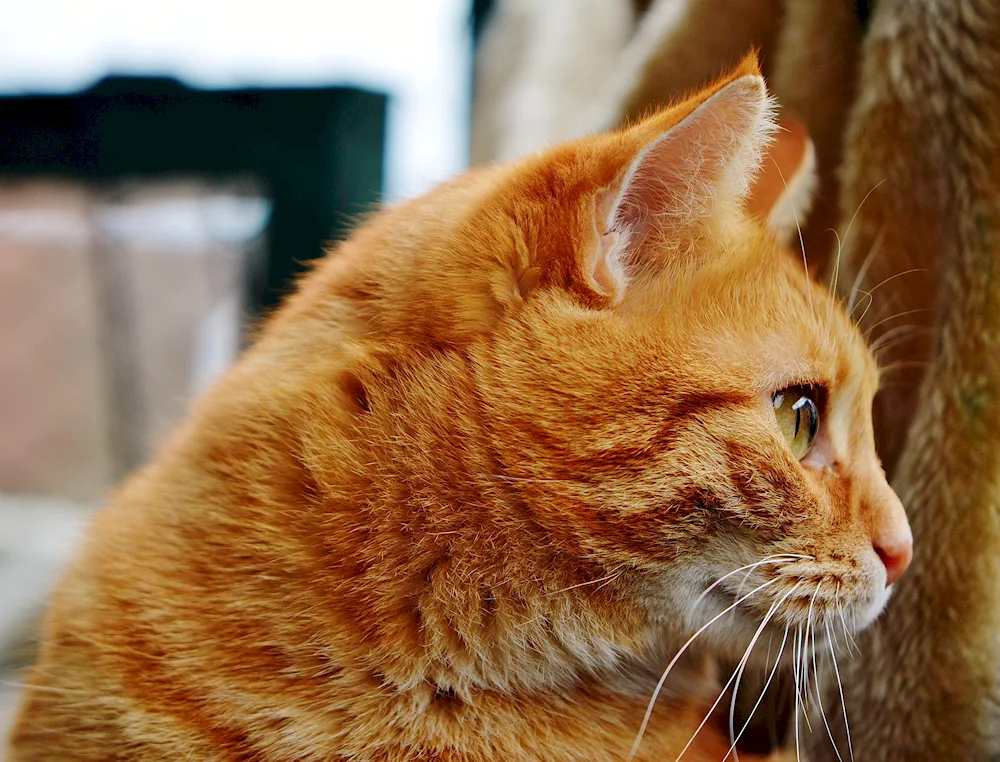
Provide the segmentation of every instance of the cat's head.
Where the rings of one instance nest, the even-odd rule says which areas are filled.
[[[368,278],[374,288],[395,290],[372,320],[431,348],[461,354],[472,385],[454,382],[441,362],[414,384],[427,391],[438,373],[486,441],[491,460],[468,479],[491,478],[503,483],[495,494],[516,512],[510,523],[530,521],[583,597],[610,585],[647,619],[689,632],[744,596],[724,626],[707,631],[737,635],[741,648],[766,615],[778,630],[803,626],[810,617],[820,636],[830,627],[864,627],[882,610],[890,585],[910,562],[911,536],[902,506],[887,483],[874,448],[871,413],[879,370],[853,320],[825,289],[809,281],[801,251],[785,246],[775,228],[786,230],[807,174],[808,150],[798,133],[775,132],[771,107],[757,64],[750,58],[730,76],[677,105],[618,132],[563,145],[510,166],[482,170],[399,212],[373,234],[392,244],[398,257]],[[770,145],[774,162],[760,167]]]

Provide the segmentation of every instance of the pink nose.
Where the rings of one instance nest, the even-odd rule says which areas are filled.
[[[907,530],[906,535],[890,540],[877,541],[873,543],[874,550],[885,566],[887,577],[886,586],[892,585],[901,577],[911,563],[913,552],[912,538]]]

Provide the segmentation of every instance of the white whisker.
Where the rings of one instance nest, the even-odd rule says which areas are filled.
[[[862,293],[865,296],[869,298],[861,315],[855,322],[856,325],[860,327],[860,325],[869,310],[873,304],[874,300],[874,296],[868,291]],[[853,316],[853,308],[850,314],[849,312],[849,317]]]
[[[777,554],[767,557],[761,560],[738,568],[731,571],[719,578],[705,589],[696,600],[691,610],[693,612],[707,595],[715,588],[724,581],[734,575],[742,571],[747,570],[747,577],[755,569],[762,565],[772,563],[776,564],[785,563],[790,563],[796,560],[812,560],[814,557],[798,554]]]
[[[780,664],[784,649],[787,641],[788,631],[790,627],[790,622],[785,628],[782,641],[774,664],[758,698],[747,717],[746,721],[738,734],[732,739],[732,727],[731,730],[731,738],[732,744],[727,756],[723,758],[722,762],[732,753],[738,762],[738,755],[735,750],[738,743],[743,734],[752,721],[753,716],[762,702]]]
[[[771,670],[758,699],[749,714],[739,733],[734,736],[734,716],[736,697],[736,690],[734,690],[733,698],[730,710],[730,733],[731,747],[722,761],[723,762],[732,754],[737,762],[739,758],[736,749],[737,744],[750,723],[754,714],[759,707],[778,669],[787,640],[790,623],[787,623],[785,628],[781,645],[774,666]],[[777,603],[778,607],[804,583],[800,581]]]
[[[736,668],[705,716],[675,760],[677,762],[681,759],[710,718],[731,684],[735,681],[737,685],[753,650],[761,634],[780,605],[794,592],[794,588],[770,607],[756,631]]]
[[[897,326],[886,331],[877,338],[870,346],[870,351],[876,354],[897,345],[903,341],[920,336],[928,336],[932,334],[932,330],[930,326],[912,325],[905,325],[903,326]]]
[[[853,310],[858,293],[861,291],[860,287],[867,273],[877,254],[881,252],[885,237],[885,230],[883,227],[878,234],[870,250],[857,274],[853,283],[846,307],[849,314],[853,314]]]
[[[845,231],[844,236],[843,243],[847,243],[853,225],[865,203],[869,198],[887,178],[884,178],[869,190],[860,203],[851,218]],[[842,244],[840,237],[837,235],[838,250],[837,254],[832,286],[831,293],[835,295],[839,279]],[[832,310],[828,324],[828,334],[829,334],[832,323]]]
[[[812,657],[813,671],[815,678],[815,691],[819,712],[836,755],[839,762],[843,762],[840,752],[826,716],[823,704],[819,673],[817,664],[815,634],[815,628],[813,628],[812,645]],[[810,611],[809,616],[811,621],[813,605],[816,595],[818,595],[822,582],[817,585],[816,592],[810,605]],[[824,624],[829,638],[829,633],[828,620],[824,620]]]
[[[812,617],[814,609],[815,600],[818,595],[822,585],[822,581],[818,582],[810,603],[807,613],[807,618],[805,634],[805,648],[810,652],[813,657],[813,671],[815,676],[818,677],[815,668],[815,634],[812,625]],[[808,674],[809,664],[806,660],[805,668],[807,680],[803,688],[808,692]],[[810,635],[812,632],[812,645],[810,645]],[[804,653],[804,658],[808,658],[809,653]]]
[[[794,732],[796,756],[796,762],[801,762],[800,755],[800,737],[799,714],[800,706],[799,681],[799,670],[798,648],[801,632],[801,627],[797,625],[795,639],[793,643],[793,681],[795,688],[795,704],[793,712]]]
[[[553,591],[547,595],[550,596],[591,585],[600,584],[599,589],[613,581],[625,573],[625,569],[621,569],[612,573],[594,580],[587,581],[579,583]]]
[[[839,581],[835,596],[835,603],[841,619],[845,636],[845,642],[848,648],[849,653],[853,658],[855,649],[860,657],[860,651],[848,627],[842,605],[839,598],[840,586]]]
[[[812,280],[809,271],[803,236],[798,214],[793,202],[791,208],[796,225],[802,258],[804,266],[804,271],[806,283],[806,291],[810,308],[814,322],[816,317],[812,295]],[[778,163],[771,159],[786,190],[788,189],[787,183]]]
[[[731,611],[746,600],[757,593],[778,582],[776,578],[764,583],[737,600],[721,612],[716,615],[700,628],[687,640],[670,661],[661,676],[648,703],[643,720],[626,762],[632,762],[637,752],[643,736],[650,720],[656,701],[670,672],[690,645],[706,630],[720,618]]]
[[[812,733],[811,722],[807,711],[806,692],[806,688],[807,676],[804,672],[803,668],[806,663],[804,659],[805,646],[803,642],[803,631],[800,624],[797,628],[793,654],[793,661],[795,678],[796,694],[797,704],[801,706],[803,719],[804,719],[808,730]]]
[[[879,288],[896,279],[905,275],[923,272],[929,272],[928,268],[911,268],[897,273],[884,279],[866,292],[871,296]]]
[[[915,314],[929,312],[929,308],[919,308],[915,309],[907,310],[893,314],[874,323],[867,329],[864,335],[867,339],[872,331],[879,326],[891,320],[897,319],[901,317]]]
[[[844,242],[846,243],[849,237],[850,231],[859,213],[870,196],[884,183],[889,179],[886,177],[881,180],[872,187],[866,194],[855,211],[845,231],[844,238]]]
[[[843,247],[841,238],[835,228],[828,229],[834,234],[837,242],[837,252],[835,260],[835,265],[829,289],[831,294],[835,296],[838,284],[839,278],[840,265]]]
[[[842,711],[849,749],[850,761],[854,762],[853,747],[849,727],[846,705],[841,678],[839,671],[832,639],[830,639],[829,645],[835,673],[837,679]],[[826,623],[828,634],[829,636],[829,622]]]

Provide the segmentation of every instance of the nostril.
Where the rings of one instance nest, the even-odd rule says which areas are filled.
[[[886,586],[891,585],[901,577],[908,567],[912,559],[912,540],[894,543],[874,544],[874,550],[886,568],[887,577]]]

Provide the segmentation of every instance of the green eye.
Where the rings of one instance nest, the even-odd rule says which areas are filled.
[[[773,407],[778,425],[796,458],[801,459],[808,453],[819,428],[819,411],[813,390],[806,386],[793,386],[776,392],[772,398]]]

